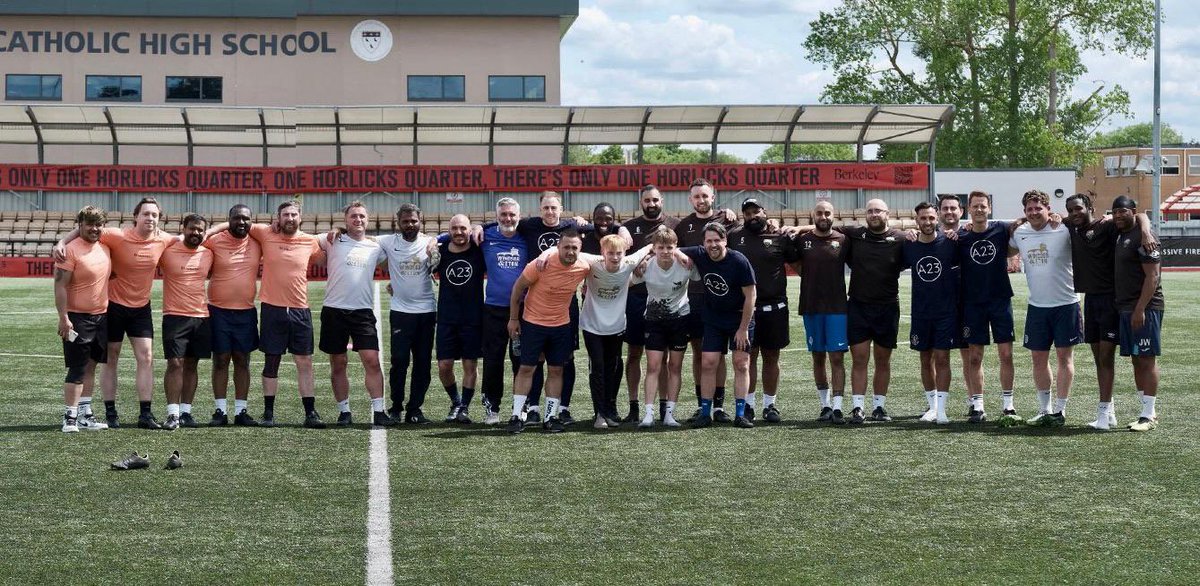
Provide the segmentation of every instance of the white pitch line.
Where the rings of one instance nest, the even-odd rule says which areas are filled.
[[[369,496],[367,518],[366,585],[371,586],[393,584],[393,570],[391,540],[390,501],[390,479],[387,449],[387,428],[377,428],[370,431],[369,470]],[[374,310],[376,317],[381,363],[384,349],[382,333],[384,328],[382,317],[379,286],[374,284]]]

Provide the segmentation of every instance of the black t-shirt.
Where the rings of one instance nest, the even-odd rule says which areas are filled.
[[[878,304],[893,304],[899,302],[898,287],[899,273],[905,268],[902,255],[902,246],[906,238],[900,230],[889,229],[881,234],[876,234],[866,226],[842,229],[846,236],[847,252],[847,262],[851,269],[849,297],[855,301]]]
[[[794,262],[799,258],[795,244],[790,238],[781,234],[756,234],[748,230],[743,226],[728,233],[728,248],[743,254],[751,264],[756,278],[756,306],[787,302],[787,282],[786,263]]]
[[[1079,229],[1068,223],[1067,227],[1071,235],[1071,245],[1074,285],[1074,291],[1087,294],[1114,294],[1114,252],[1118,231],[1113,220],[1095,220],[1085,228]]]
[[[797,252],[801,263],[800,307],[799,312],[805,315],[828,314],[847,314],[847,297],[845,276],[846,244],[846,236],[833,230],[829,236],[821,237],[812,232],[800,235],[796,241]]]
[[[740,323],[742,310],[745,300],[742,287],[755,284],[755,273],[745,256],[735,250],[727,250],[724,258],[719,261],[713,261],[702,246],[692,246],[679,249],[692,260],[701,278],[701,286],[706,292],[704,298],[704,320],[725,327],[735,327]]]
[[[600,241],[606,236],[610,234],[617,235],[623,224],[614,221],[609,227],[608,231],[602,233],[593,226],[593,230],[581,234],[582,243],[581,246],[581,252],[598,255],[602,254]]]
[[[482,250],[472,241],[467,250],[462,252],[451,252],[449,242],[439,244],[440,260],[434,271],[439,279],[437,322],[444,324],[479,324],[482,319],[482,308],[484,301],[484,277],[486,266]]]
[[[540,253],[556,246],[561,237],[561,232],[568,228],[576,228],[582,235],[594,230],[594,225],[582,226],[577,225],[574,219],[562,218],[557,226],[546,226],[540,216],[521,219],[516,230],[520,236],[525,239],[528,253],[531,261],[537,258]]]
[[[1115,283],[1114,294],[1118,309],[1122,311],[1133,311],[1140,296],[1145,275],[1144,264],[1160,264],[1160,252],[1147,253],[1142,246],[1142,234],[1140,229],[1135,227],[1128,232],[1118,234],[1115,243],[1114,261]],[[1163,310],[1165,306],[1160,277],[1156,283],[1156,289],[1146,308],[1153,310]]]
[[[721,210],[714,210],[713,215],[707,218],[698,218],[695,213],[690,214],[679,221],[674,227],[678,240],[678,247],[703,246],[704,232],[704,227],[708,224],[715,221],[724,225],[729,231],[737,224],[724,221],[724,216],[716,213]],[[701,305],[705,289],[702,282],[692,281],[689,285],[688,293],[689,301],[692,307],[697,307]]]

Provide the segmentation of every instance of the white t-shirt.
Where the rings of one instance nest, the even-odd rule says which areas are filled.
[[[1026,222],[1016,229],[1010,239],[1010,247],[1017,249],[1020,253],[1029,291],[1029,304],[1036,307],[1050,308],[1079,303],[1079,298],[1074,288],[1072,257],[1069,231],[1063,223],[1053,229],[1048,222],[1041,230],[1035,230]]]
[[[649,321],[662,321],[690,315],[690,308],[687,294],[689,281],[699,281],[699,274],[693,269],[686,269],[675,259],[669,269],[662,269],[655,258],[648,263],[646,271],[641,277],[635,275],[631,278],[633,283],[645,282],[648,294],[645,317]]]
[[[580,258],[591,264],[591,270],[585,281],[587,291],[580,314],[580,327],[585,331],[600,335],[613,335],[622,333],[626,326],[625,310],[629,286],[629,279],[634,269],[650,249],[642,249],[631,255],[625,256],[615,272],[609,272],[605,267],[603,256],[580,253]]]
[[[378,263],[383,257],[384,253],[379,243],[365,238],[359,242],[346,235],[339,235],[335,241],[327,250],[327,260],[328,280],[324,302],[324,306],[348,310],[373,309],[374,303],[374,286],[373,277]]]
[[[400,233],[377,237],[378,243],[388,258],[388,265],[392,290],[390,310],[408,313],[434,313],[436,309],[436,301],[433,289],[432,270],[435,264],[428,254],[426,249],[431,237],[419,233],[413,242],[406,241]]]

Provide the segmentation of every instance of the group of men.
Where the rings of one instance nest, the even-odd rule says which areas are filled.
[[[779,422],[780,351],[789,345],[788,267],[800,275],[799,306],[822,420],[838,425],[890,420],[886,405],[899,329],[899,278],[904,269],[912,270],[911,348],[920,352],[921,378],[929,405],[921,421],[949,423],[950,351],[961,350],[969,423],[984,422],[984,347],[994,342],[999,352],[1003,424],[1016,421],[1012,343],[1015,339],[1009,279],[1010,258],[1019,256],[1031,290],[1023,344],[1032,354],[1040,411],[1029,423],[1062,425],[1073,376],[1072,347],[1083,340],[1092,345],[1101,395],[1093,428],[1110,429],[1115,423],[1112,398],[1115,347],[1131,357],[1143,411],[1129,428],[1143,432],[1156,426],[1157,364],[1163,307],[1154,237],[1131,199],[1116,198],[1111,219],[1095,217],[1090,195],[1068,197],[1066,219],[1051,213],[1048,196],[1035,190],[1024,195],[1025,220],[1014,223],[991,221],[991,195],[973,191],[966,200],[970,223],[961,226],[961,201],[952,195],[916,206],[917,231],[893,230],[885,201],[870,200],[865,226],[834,226],[835,210],[828,201],[815,204],[812,226],[782,228],[767,220],[766,207],[755,197],[742,201],[741,216],[716,208],[713,185],[698,178],[688,190],[693,213],[679,220],[664,214],[661,192],[651,184],[640,190],[641,216],[618,224],[611,204],[597,205],[590,222],[562,216],[561,198],[552,190],[541,194],[539,215],[523,219],[518,201],[500,198],[494,223],[474,227],[464,214],[451,219],[448,235],[422,235],[420,209],[408,203],[398,208],[395,234],[370,237],[368,209],[359,201],[345,207],[345,228],[320,236],[302,232],[300,203],[284,201],[271,224],[255,224],[246,205],[232,207],[227,222],[212,227],[198,214],[184,217],[181,235],[166,235],[158,227],[162,209],[151,197],[138,202],[133,228],[104,228],[105,212],[90,206],[78,212],[78,229],[56,246],[55,296],[66,363],[64,431],[118,427],[116,365],[126,334],[136,358],[141,428],[197,427],[191,412],[198,381],[198,361],[212,356],[213,426],[227,425],[229,364],[233,362],[234,425],[275,426],[274,404],[283,354],[292,353],[307,428],[326,427],[315,407],[313,369],[314,331],[306,287],[311,264],[324,264],[328,271],[318,348],[328,355],[339,426],[352,425],[348,352],[359,353],[375,426],[429,423],[422,410],[436,350],[437,373],[452,405],[445,421],[467,423],[478,382],[485,424],[499,424],[507,361],[513,382],[511,434],[535,424],[556,433],[575,422],[569,409],[575,380],[574,356],[583,330],[595,427],[682,425],[675,417],[685,352],[691,347],[697,409],[687,421],[696,428],[723,422],[753,428],[758,385],[763,388],[762,420]],[[168,417],[160,424],[153,414],[151,287],[156,268],[164,275],[162,330]],[[386,261],[389,276],[390,408],[385,405],[376,269]],[[256,348],[264,353],[262,417],[248,414],[249,357]],[[102,364],[103,422],[90,410],[96,364]],[[727,355],[733,368],[734,415],[726,413]],[[629,392],[629,413],[622,419],[617,406],[622,377]],[[846,353],[851,355],[851,405],[845,409]],[[866,392],[871,360],[873,404],[867,411]],[[1050,347],[1056,348],[1057,377],[1049,372]],[[454,373],[461,361],[462,389]],[[1082,313],[1077,292],[1087,294]]]

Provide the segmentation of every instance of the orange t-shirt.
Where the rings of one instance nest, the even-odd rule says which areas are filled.
[[[104,228],[100,241],[110,248],[114,278],[109,288],[109,296],[111,301],[127,307],[136,308],[149,304],[151,289],[155,275],[155,269],[164,250],[174,242],[178,242],[177,238],[160,231],[156,235],[152,234],[148,239],[141,239],[133,228]]]
[[[67,287],[67,312],[95,315],[104,314],[107,310],[109,298],[108,283],[111,272],[111,261],[108,247],[98,242],[94,243],[79,238],[66,245],[66,260],[55,264],[56,268],[73,273]]]
[[[213,263],[213,253],[203,246],[192,249],[181,243],[167,249],[160,260],[159,266],[163,275],[163,295],[162,299],[164,315],[172,315],[190,317],[208,317],[209,313],[205,296],[205,281],[209,274]]]
[[[249,309],[253,308],[257,287],[258,271],[262,254],[260,245],[257,240],[248,236],[240,239],[225,231],[212,236],[205,241],[204,246],[212,252],[213,262],[208,291],[209,303],[217,307],[234,310]]]
[[[250,236],[259,241],[262,249],[263,270],[260,294],[260,301],[280,307],[307,308],[307,273],[310,262],[322,254],[315,236],[301,232],[289,237],[281,232],[273,232],[269,226],[260,224],[251,225]]]
[[[579,285],[590,273],[590,264],[578,258],[573,265],[563,265],[559,259],[552,259],[546,265],[544,271],[538,271],[535,262],[529,263],[521,274],[530,284],[524,303],[524,318],[527,322],[546,327],[555,327],[570,324],[569,306]]]

